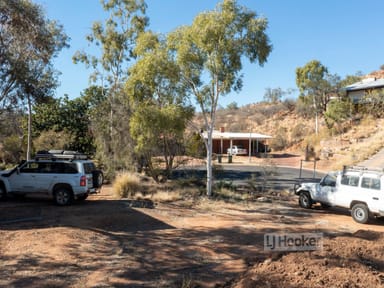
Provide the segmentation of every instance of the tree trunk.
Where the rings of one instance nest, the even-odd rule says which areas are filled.
[[[30,160],[31,153],[32,139],[32,122],[31,101],[29,94],[27,97],[28,105],[28,120],[27,145],[26,159],[29,160]]]
[[[212,135],[213,131],[211,130],[214,128],[210,127],[209,128],[207,131],[207,188],[207,196],[210,197],[212,196],[213,176],[212,167]]]

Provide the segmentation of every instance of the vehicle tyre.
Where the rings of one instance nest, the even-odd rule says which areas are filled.
[[[0,186],[0,200],[5,200],[7,198],[7,194],[5,189],[4,186]]]
[[[87,199],[88,198],[88,194],[83,194],[78,196],[77,195],[77,200],[83,201]]]
[[[321,204],[321,208],[323,209],[327,209],[331,207],[329,204],[321,203],[319,204]]]
[[[311,198],[308,192],[301,192],[299,196],[299,204],[302,208],[309,209],[311,208],[313,203]]]
[[[56,189],[54,193],[54,200],[57,205],[62,206],[70,205],[71,204],[73,200],[73,196],[72,191],[65,187],[60,187]]]
[[[369,220],[369,211],[368,207],[364,204],[358,203],[353,206],[351,211],[351,215],[354,221],[363,224],[367,223]]]
[[[103,174],[101,170],[94,170],[92,173],[93,188],[99,188],[103,185],[104,179],[104,178]]]

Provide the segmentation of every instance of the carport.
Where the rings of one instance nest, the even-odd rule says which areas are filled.
[[[224,132],[222,128],[220,131],[218,130],[213,131],[212,138],[212,145],[213,153],[220,154],[226,154],[227,149],[233,147],[233,145],[238,145],[243,146],[243,148],[247,149],[249,160],[250,161],[252,155],[256,155],[258,153],[267,153],[267,140],[273,138],[272,136],[262,134],[253,132]],[[206,138],[208,134],[204,133],[204,137]]]

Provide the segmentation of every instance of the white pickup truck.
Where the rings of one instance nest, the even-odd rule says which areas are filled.
[[[233,145],[232,148],[228,148],[227,150],[227,154],[232,155],[247,155],[247,150],[243,148],[240,146]]]

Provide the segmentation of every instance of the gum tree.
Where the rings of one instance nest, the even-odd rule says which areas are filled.
[[[318,128],[318,115],[325,111],[326,107],[326,102],[327,92],[325,86],[329,86],[326,77],[328,74],[328,69],[317,60],[312,60],[302,67],[298,67],[296,70],[296,83],[300,91],[300,96],[302,101],[308,105],[312,105],[315,118],[315,131],[318,135],[319,126]]]
[[[207,195],[211,197],[213,180],[212,173],[212,136],[215,125],[216,112],[220,97],[224,96],[233,91],[241,91],[242,83],[242,76],[240,72],[242,68],[242,61],[247,58],[252,63],[257,63],[262,66],[266,61],[272,47],[266,32],[268,22],[266,18],[258,17],[255,12],[238,5],[236,0],[225,0],[213,10],[201,13],[196,17],[191,25],[181,27],[168,35],[169,46],[174,52],[175,61],[179,65],[182,82],[188,87],[189,95],[195,99],[204,119],[204,129],[207,134],[205,141],[207,156]]]
[[[158,158],[153,156],[162,156],[162,160],[165,165],[165,176],[169,177],[175,164],[174,159],[176,155],[180,154],[183,142],[183,134],[188,122],[193,117],[194,111],[192,106],[187,104],[185,100],[186,96],[185,87],[180,80],[180,69],[172,57],[164,39],[160,35],[156,35],[151,32],[143,33],[138,39],[135,51],[137,58],[136,63],[130,68],[129,72],[130,76],[126,84],[126,89],[133,111],[130,121],[130,132],[133,138],[136,142],[135,151],[139,159],[145,161],[151,175],[155,180],[160,181],[160,170],[153,160]]]
[[[30,158],[31,140],[32,104],[42,102],[51,97],[57,85],[57,72],[53,68],[52,60],[56,57],[61,49],[68,46],[67,42],[69,38],[62,32],[62,27],[54,21],[46,19],[43,11],[40,6],[35,4],[28,0],[2,0],[0,3],[0,101],[4,108],[26,102],[28,111],[28,134],[27,157]]]
[[[126,169],[130,163],[132,155],[132,141],[129,137],[129,119],[131,112],[130,104],[126,101],[127,97],[124,92],[123,86],[128,76],[128,69],[134,59],[133,53],[138,35],[144,31],[148,24],[148,19],[145,14],[146,12],[146,5],[144,0],[100,0],[104,10],[108,13],[108,17],[104,22],[98,21],[93,23],[92,30],[87,39],[91,45],[98,47],[100,51],[97,55],[92,55],[84,51],[77,51],[73,57],[73,61],[77,63],[81,62],[85,64],[87,68],[93,69],[90,79],[94,82],[100,84],[101,87],[106,88],[102,93],[106,95],[108,106],[100,117],[97,122],[98,126],[97,132],[99,147],[102,152],[100,156],[107,167],[107,173],[112,173],[117,169],[121,168]],[[123,119],[127,121],[120,121]]]

